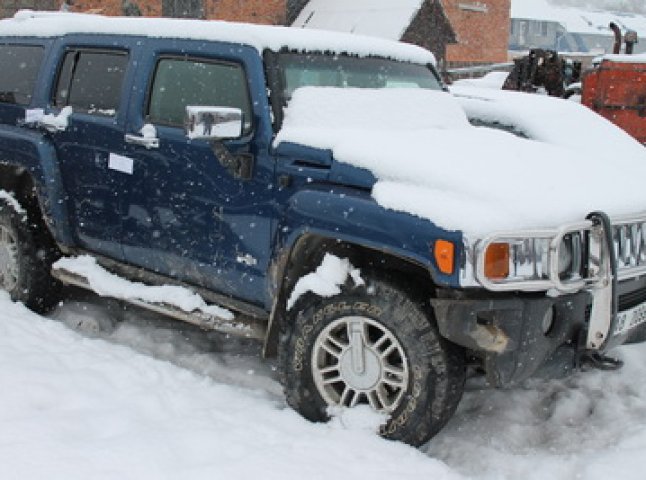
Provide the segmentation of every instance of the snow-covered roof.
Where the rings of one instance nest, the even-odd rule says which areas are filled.
[[[0,36],[20,36],[53,37],[71,33],[133,35],[160,38],[192,39],[212,41],[222,41],[253,46],[260,52],[266,49],[276,51],[286,48],[302,51],[322,51],[353,54],[364,56],[373,55],[424,64],[435,63],[433,54],[422,48],[412,45],[357,35],[281,27],[228,22],[184,19],[130,17],[111,17],[96,15],[54,12],[38,12],[24,10],[19,12],[12,18],[0,20]]]
[[[400,40],[420,9],[424,0],[310,0],[293,23],[293,27],[318,29],[369,35],[394,40]]]
[[[556,6],[547,0],[512,0],[511,13],[511,19],[525,19],[556,22],[561,24],[569,33],[613,35],[608,26],[610,22],[614,22],[623,30],[634,30],[642,37],[646,36],[646,16],[635,14],[614,12],[580,8]]]
[[[600,60],[606,60],[618,63],[635,63],[646,64],[646,54],[627,55],[623,54],[610,54],[606,55],[600,56]]]

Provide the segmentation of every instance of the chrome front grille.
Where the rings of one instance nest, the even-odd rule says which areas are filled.
[[[613,245],[615,256],[617,263],[617,272],[619,279],[634,277],[642,274],[646,274],[646,223],[643,218],[622,221],[618,222],[613,222]]]
[[[611,219],[603,212],[593,212],[583,221],[564,225],[555,229],[496,232],[475,242],[468,258],[473,258],[473,269],[465,268],[466,273],[471,272],[478,284],[491,291],[547,291],[551,294],[569,294],[585,289],[592,295],[592,302],[589,314],[586,348],[603,351],[612,344],[609,340],[616,330],[615,326],[620,320],[629,327],[646,321],[646,309],[641,303],[633,307],[627,306],[624,298],[617,298],[621,290],[619,282],[634,279],[643,282],[646,277],[646,213]],[[489,275],[487,270],[489,247],[501,244],[505,246],[510,266],[503,276]],[[625,315],[620,316],[622,306],[628,308]]]

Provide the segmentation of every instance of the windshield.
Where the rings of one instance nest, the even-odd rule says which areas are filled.
[[[278,62],[282,77],[284,102],[288,101],[297,88],[307,86],[350,88],[419,88],[437,90],[441,90],[442,86],[438,78],[428,66],[378,58],[362,58],[336,55],[284,53],[279,55]]]

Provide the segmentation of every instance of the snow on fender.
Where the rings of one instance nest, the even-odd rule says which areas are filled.
[[[322,297],[329,297],[341,293],[340,286],[344,285],[349,275],[353,279],[355,287],[366,284],[360,274],[360,270],[354,268],[347,258],[342,259],[326,252],[321,264],[315,271],[300,278],[297,282],[287,302],[287,310],[291,310],[294,305],[301,296],[308,292],[311,292]]]

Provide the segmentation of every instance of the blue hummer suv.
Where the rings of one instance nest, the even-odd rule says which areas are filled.
[[[88,255],[110,273],[151,286],[169,285],[186,288],[229,315],[206,309],[187,311],[164,299],[128,298],[134,303],[200,326],[262,339],[266,356],[277,356],[288,403],[311,421],[326,421],[329,406],[368,405],[389,415],[381,434],[419,446],[433,436],[450,419],[462,395],[467,368],[484,373],[493,386],[513,385],[539,373],[555,376],[587,361],[613,365],[603,352],[636,336],[646,315],[646,216],[610,218],[601,212],[550,228],[495,232],[475,238],[422,215],[384,206],[371,194],[379,176],[369,168],[340,161],[332,150],[294,141],[277,141],[291,97],[302,87],[424,89],[449,98],[433,65],[433,55],[416,47],[365,38],[291,29],[184,20],[119,18],[24,11],[0,23],[0,281],[13,299],[42,312],[59,302],[62,283],[96,289],[89,277],[61,260]],[[318,288],[328,272],[338,277],[329,290]]]

